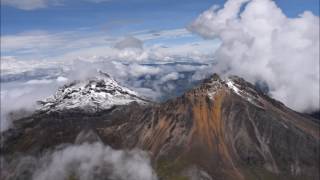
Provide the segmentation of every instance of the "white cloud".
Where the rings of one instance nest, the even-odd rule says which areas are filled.
[[[190,37],[193,35],[187,29],[183,28],[177,28],[179,29],[175,29],[156,31],[152,31],[148,30],[148,31],[145,30],[137,32],[133,32],[132,34],[138,38],[144,41],[148,40],[157,39],[176,39],[186,37]]]
[[[158,40],[179,36],[184,37],[185,31],[180,29],[174,30],[161,31],[160,34],[167,34],[154,37],[151,32],[135,32],[136,36],[116,37],[112,37],[100,32],[92,32],[88,34],[79,30],[56,33],[51,33],[43,31],[38,31],[26,32],[14,35],[9,35],[1,36],[1,51],[4,64],[1,68],[7,70],[13,71],[29,67],[47,64],[59,64],[62,66],[63,63],[70,64],[73,60],[78,59],[86,61],[92,61],[104,59],[106,61],[125,61],[129,62],[136,61],[142,62],[149,61],[173,61],[178,58],[186,60],[191,59],[201,61],[207,61],[212,59],[213,50],[219,48],[219,41],[213,41],[211,40],[205,41],[197,39],[193,40],[189,43],[163,43],[155,44],[154,42],[150,43],[149,41]],[[8,61],[10,58],[15,60]]]
[[[189,29],[194,32],[198,33],[206,38],[218,38],[223,42],[215,54],[219,64],[214,67],[216,71],[226,74],[235,74],[243,77],[253,82],[260,80],[267,82],[270,87],[270,92],[276,99],[280,100],[293,109],[300,111],[310,111],[319,109],[319,18],[310,12],[306,11],[296,18],[288,18],[272,0],[228,0],[222,9],[214,7],[204,12],[190,25]],[[244,6],[243,11],[240,8]]]
[[[60,54],[64,54],[69,53],[73,51],[87,49],[97,48],[111,46],[114,40],[113,40],[107,35],[103,33],[99,32],[93,32],[88,35],[80,30],[73,31],[68,31],[57,33],[52,33],[44,31],[32,31],[11,35],[7,35],[1,36],[1,49],[2,55],[16,55],[24,59],[47,58],[53,58]]]
[[[156,67],[149,66],[145,66],[134,63],[135,64],[130,64],[129,67],[129,72],[132,76],[139,77],[139,76],[147,74],[152,75],[159,74],[161,70],[160,68]]]
[[[5,56],[1,57],[1,74],[2,76],[10,74],[17,74],[29,71],[34,71],[37,69],[46,69],[62,67],[66,67],[67,63],[62,61],[48,61],[44,59],[42,60],[32,60],[34,59],[26,60],[21,60],[11,56]]]
[[[1,5],[5,5],[13,7],[18,9],[25,10],[33,10],[47,8],[50,6],[54,6],[63,5],[63,3],[67,0],[1,0]],[[113,1],[111,0],[80,0],[83,1],[91,3],[100,3]]]
[[[42,79],[41,80],[33,79],[34,80],[30,80],[25,83],[25,84],[29,85],[44,84],[48,84],[52,83],[52,80]]]
[[[64,83],[68,81],[68,78],[61,76],[60,76],[55,80],[58,82]]]
[[[44,0],[2,0],[1,2],[2,4],[12,6],[20,9],[29,10],[40,8],[44,8],[47,7],[47,2]]]
[[[220,42],[217,40],[206,40],[204,41],[199,41],[196,43],[188,43],[172,45],[169,45],[164,48],[164,44],[155,45],[146,50],[148,50],[148,58],[150,59],[174,61],[180,59],[202,62],[211,61],[213,60],[213,56],[216,49],[220,46]]]
[[[126,37],[115,44],[114,47],[121,50],[129,48],[138,49],[143,49],[143,42],[140,40],[132,36],[128,36]]]
[[[58,86],[69,80],[82,79],[93,75],[99,69],[109,73],[116,78],[143,93],[149,95],[155,99],[161,96],[160,90],[162,81],[160,81],[161,77],[176,71],[175,68],[145,66],[137,63],[156,62],[173,62],[177,60],[187,61],[198,60],[212,60],[212,56],[205,53],[217,47],[217,43],[210,41],[200,41],[195,45],[193,42],[188,44],[174,44],[167,48],[163,48],[163,44],[147,45],[142,49],[136,48],[113,48],[114,44],[122,40],[122,38],[115,37],[111,39],[105,34],[94,32],[89,35],[78,31],[57,33],[52,33],[41,31],[33,31],[15,35],[1,36],[1,51],[2,55],[14,55],[12,56],[1,56],[1,78],[8,79],[4,82],[15,81],[17,77],[23,82],[13,82],[9,85],[2,82],[2,86],[1,101],[6,105],[1,108],[1,121],[3,129],[7,129],[10,125],[10,119],[5,118],[9,112],[25,108],[32,110],[36,108],[35,102],[53,94]],[[156,76],[158,79],[153,82],[149,82],[148,88],[142,86],[143,81],[139,80],[139,76]],[[178,36],[185,31],[180,30],[161,32],[169,36]],[[180,66],[179,64],[176,68],[186,70],[193,70],[199,68],[186,65]],[[144,36],[145,32],[140,32],[136,36]],[[12,96],[12,93],[20,93],[20,96]],[[42,54],[47,55],[38,57],[33,54]],[[141,39],[138,44],[138,48],[143,43]],[[145,35],[145,40],[153,37]],[[59,76],[67,78],[66,80]]]
[[[109,2],[113,0],[83,0],[89,2],[98,3]]]
[[[22,60],[31,59],[44,59],[57,61],[58,60],[69,61],[75,59],[93,59],[93,57],[105,57],[105,59],[135,61],[162,60],[171,60],[175,57],[182,57],[191,58],[206,59],[207,54],[214,54],[212,49],[216,49],[219,45],[218,41],[214,42],[210,41],[195,40],[189,43],[161,44],[150,43],[149,41],[154,41],[179,38],[183,38],[191,33],[181,29],[172,29],[174,30],[159,31],[160,36],[153,36],[151,32],[135,32],[133,36],[129,35],[124,38],[120,37],[112,37],[102,32],[98,32],[90,31],[90,35],[85,31],[79,30],[56,33],[52,33],[44,31],[34,31],[11,35],[7,35],[1,36],[1,50],[2,56],[15,56]],[[168,46],[168,48],[164,48],[164,46]]]
[[[34,111],[37,107],[36,101],[41,100],[53,94],[60,84],[53,81],[47,80],[31,80],[27,82],[19,82],[1,83],[1,111],[0,132],[8,129],[12,124],[12,119],[8,115],[10,112],[19,110],[30,111]]]
[[[19,9],[26,10],[31,10],[45,8],[49,6],[50,5],[56,5],[60,4],[60,1],[58,0],[1,0],[1,4],[11,6]]]
[[[173,80],[175,80],[179,79],[179,73],[175,72],[171,72],[173,73],[170,73],[162,77],[160,80],[162,83]]]
[[[122,62],[117,60],[113,60],[103,57],[93,57],[88,59],[68,61],[68,63],[49,61],[33,61],[17,60],[12,57],[7,57],[2,63],[2,71],[1,78],[6,80],[1,82],[1,104],[4,104],[1,108],[1,131],[5,130],[9,128],[12,120],[7,117],[8,113],[22,109],[31,111],[37,108],[36,103],[37,100],[42,100],[51,95],[56,91],[58,87],[69,81],[80,80],[96,76],[97,70],[101,70],[108,73],[122,84],[135,90],[142,95],[155,100],[158,100],[166,96],[169,93],[163,91],[167,85],[167,90],[174,94],[175,90],[183,88],[179,84],[167,83],[170,81],[180,79],[185,77],[183,73],[189,71],[194,71],[209,72],[207,65],[180,64],[172,63],[169,66],[166,61],[151,65],[149,64],[140,64],[136,61],[126,62]],[[206,74],[200,77],[204,78]],[[200,80],[196,78],[191,80]]]
[[[1,36],[1,45],[3,49],[2,50],[3,52],[7,52],[19,50],[24,50],[34,52],[38,49],[43,51],[43,48],[52,48],[60,45],[64,43],[65,39],[60,36],[59,36],[52,34],[48,34],[47,32],[41,31],[36,31],[32,32],[27,32],[16,35],[7,35]]]
[[[14,161],[1,163],[4,171],[8,168],[15,167],[13,171],[8,171],[7,179],[15,179],[15,177],[23,177],[27,179],[41,180],[72,179],[86,180],[103,179],[132,180],[157,180],[157,176],[151,166],[151,162],[147,153],[143,151],[139,150],[123,151],[125,150],[115,150],[98,142],[91,144],[71,145],[58,149],[53,152],[49,152],[43,155],[39,158],[28,156],[30,157],[22,157]]]

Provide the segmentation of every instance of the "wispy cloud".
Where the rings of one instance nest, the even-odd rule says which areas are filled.
[[[62,2],[62,0],[1,0],[1,4],[3,5],[7,5],[13,7],[24,10],[32,10],[36,9],[47,8],[48,6],[55,5],[60,5]]]
[[[28,53],[40,52],[44,49],[49,48],[53,48],[58,47],[66,42],[67,40],[63,35],[55,34],[50,34],[46,32],[42,31],[34,31],[32,32],[27,32],[15,35],[9,35],[1,36],[1,42],[2,52],[7,53],[13,52],[22,53]]]
[[[18,34],[1,36],[1,49],[2,55],[14,55],[26,58],[43,58],[47,56],[52,57],[57,56],[55,55],[60,54],[77,49],[93,47],[101,45],[109,45],[115,40],[107,35],[103,33],[99,33],[95,32],[90,34],[85,33],[79,29],[74,31],[68,31],[56,33],[52,33],[44,31],[35,31],[25,32]],[[37,56],[34,55],[37,54]]]
[[[1,4],[4,5],[10,6],[18,9],[25,10],[33,10],[47,8],[51,6],[65,5],[64,4],[64,2],[67,0],[1,0]],[[100,3],[112,1],[113,0],[79,0],[82,1],[92,3]]]
[[[53,33],[45,31],[34,31],[11,35],[7,35],[1,36],[1,56],[13,56],[19,59],[54,59],[73,60],[81,57],[86,58],[96,56],[102,56],[108,59],[131,60],[141,60],[145,61],[149,59],[158,59],[165,58],[168,56],[186,56],[200,54],[207,51],[212,53],[215,46],[219,45],[219,43],[214,41],[190,40],[190,43],[179,43],[180,39],[196,37],[184,29],[175,29],[158,31],[156,36],[149,30],[131,33],[124,38],[121,36],[112,36],[104,32],[79,29],[78,30]],[[172,41],[164,44],[161,41]],[[176,41],[171,45],[173,39]],[[131,46],[131,48],[123,48]],[[134,46],[139,48],[132,48]]]
[[[84,1],[96,3],[109,2],[113,0],[82,0]]]
[[[135,32],[132,33],[132,35],[136,36],[140,39],[146,40],[155,39],[176,39],[184,37],[189,37],[193,35],[187,29],[183,28],[179,28],[177,29],[164,30],[154,31],[146,30]]]

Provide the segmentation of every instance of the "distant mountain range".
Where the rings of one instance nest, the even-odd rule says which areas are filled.
[[[1,157],[9,164],[10,168],[3,167],[2,179],[20,179],[33,179],[27,172],[14,171],[14,161],[20,156],[37,156],[65,144],[100,142],[109,145],[115,149],[132,149],[137,148],[147,151],[150,155],[153,167],[160,180],[260,180],[301,180],[316,180],[320,178],[319,172],[320,152],[320,126],[315,119],[310,116],[293,111],[280,102],[271,98],[263,91],[238,76],[232,76],[224,80],[214,74],[178,97],[172,98],[164,102],[153,102],[133,91],[122,86],[107,74],[101,72],[98,77],[93,78],[82,81],[74,81],[60,88],[56,94],[49,98],[40,102],[41,108],[29,116],[18,118],[14,121],[14,127],[1,134]],[[70,179],[82,179],[75,175]],[[11,176],[13,171],[16,176]]]

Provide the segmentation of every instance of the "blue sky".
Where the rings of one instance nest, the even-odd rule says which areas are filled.
[[[119,1],[113,1],[96,3],[92,2],[70,1],[65,1],[63,5],[53,5],[45,8],[30,10],[23,10],[12,7],[6,5],[2,7],[2,33],[5,34],[15,33],[30,30],[39,29],[53,31],[70,30],[77,28],[88,27],[103,31],[122,33],[127,33],[131,31],[144,30],[142,29],[158,30],[183,27],[203,11],[209,7],[215,2],[211,1],[201,1],[181,0],[175,1],[147,0],[121,0]]]
[[[205,11],[214,5],[223,6],[226,1],[220,0],[1,0],[1,76],[24,75],[30,71],[32,76],[39,70],[43,70],[47,73],[54,73],[53,69],[61,69],[65,72],[73,68],[77,69],[77,64],[85,62],[85,67],[81,67],[76,76],[97,67],[102,68],[98,63],[107,64],[105,70],[111,70],[113,76],[125,81],[127,77],[137,74],[143,74],[147,75],[156,73],[165,76],[168,72],[146,67],[140,64],[147,63],[162,63],[182,61],[189,61],[208,64],[208,67],[180,66],[171,69],[175,74],[178,67],[185,71],[192,70],[196,71],[194,79],[199,80],[214,72],[226,75],[232,74],[240,76],[252,82],[257,80],[267,83],[272,91],[272,96],[299,111],[319,109],[319,104],[317,100],[319,96],[319,0],[275,0],[275,4],[268,0],[229,0],[228,6],[215,11]],[[39,97],[37,86],[31,92],[36,94],[31,96],[9,90],[14,98],[13,102],[25,106],[21,101],[30,96],[32,102]],[[244,7],[240,17],[239,14],[239,7]],[[313,12],[301,15],[305,11]],[[42,90],[47,94],[52,91]],[[130,65],[124,67],[122,63]],[[47,78],[46,74],[41,78]],[[16,91],[20,91],[19,85]],[[26,83],[20,86],[25,87]]]
[[[117,37],[122,37],[130,35],[155,35],[147,40],[143,39],[146,45],[161,44],[167,46],[172,44],[197,43],[203,40],[197,35],[191,34],[182,36],[175,34],[166,37],[162,36],[157,38],[156,35],[158,31],[167,31],[179,29],[183,29],[195,19],[199,14],[215,4],[222,6],[226,2],[222,0],[117,0],[1,0],[1,37],[5,37],[10,36],[10,40],[15,39],[18,41],[28,41],[32,38],[31,42],[36,44],[40,41],[56,42],[61,40],[61,36],[65,38],[72,35],[74,39],[67,39],[70,41],[77,39],[89,37],[103,38],[107,39]],[[319,0],[276,0],[277,5],[281,8],[288,17],[294,17],[306,10],[310,11],[319,16]],[[23,55],[29,54],[33,54],[33,58],[40,58],[53,56],[61,51],[43,48],[46,44],[39,47],[36,45],[32,45],[32,51],[22,45],[8,51],[7,48],[2,48],[1,51],[2,56],[13,56],[27,58]],[[34,36],[22,39],[21,35],[30,34]],[[82,49],[93,45],[91,43],[86,46],[81,46]],[[39,34],[42,38],[44,40],[39,40]],[[76,46],[74,49],[81,48]],[[38,40],[33,41],[36,37]],[[109,45],[113,43],[109,41]],[[20,39],[15,38],[20,36]]]
[[[94,0],[81,1],[77,0],[65,0],[58,4],[50,4],[46,7],[27,10],[20,9],[3,3],[1,9],[1,29],[2,35],[20,33],[25,31],[40,30],[53,31],[53,32],[77,29],[80,28],[91,28],[98,31],[104,31],[108,33],[126,34],[135,31],[147,29],[154,30],[162,30],[167,29],[182,28],[192,21],[202,12],[214,4],[223,5],[224,1],[220,0],[131,0],[114,0],[99,2],[94,2]],[[319,0],[275,0],[279,7],[284,11],[287,16],[292,17],[296,16],[306,10],[311,10],[314,14],[319,15]]]

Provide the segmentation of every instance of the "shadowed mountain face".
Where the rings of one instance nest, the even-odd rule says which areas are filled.
[[[319,180],[319,147],[320,143],[319,126],[313,119],[290,110],[281,103],[267,96],[249,83],[238,77],[231,77],[223,81],[216,74],[207,79],[199,86],[179,97],[160,104],[144,104],[133,102],[126,105],[116,105],[111,108],[94,112],[90,112],[79,109],[73,109],[54,111],[39,111],[30,116],[15,121],[15,128],[7,131],[2,134],[3,145],[1,151],[4,159],[10,162],[18,155],[36,155],[52,149],[62,144],[69,143],[100,141],[117,149],[127,149],[138,148],[148,151],[152,159],[153,166],[157,173],[159,179],[170,180],[176,179],[207,180],[221,179],[225,180],[252,179],[310,179]]]

